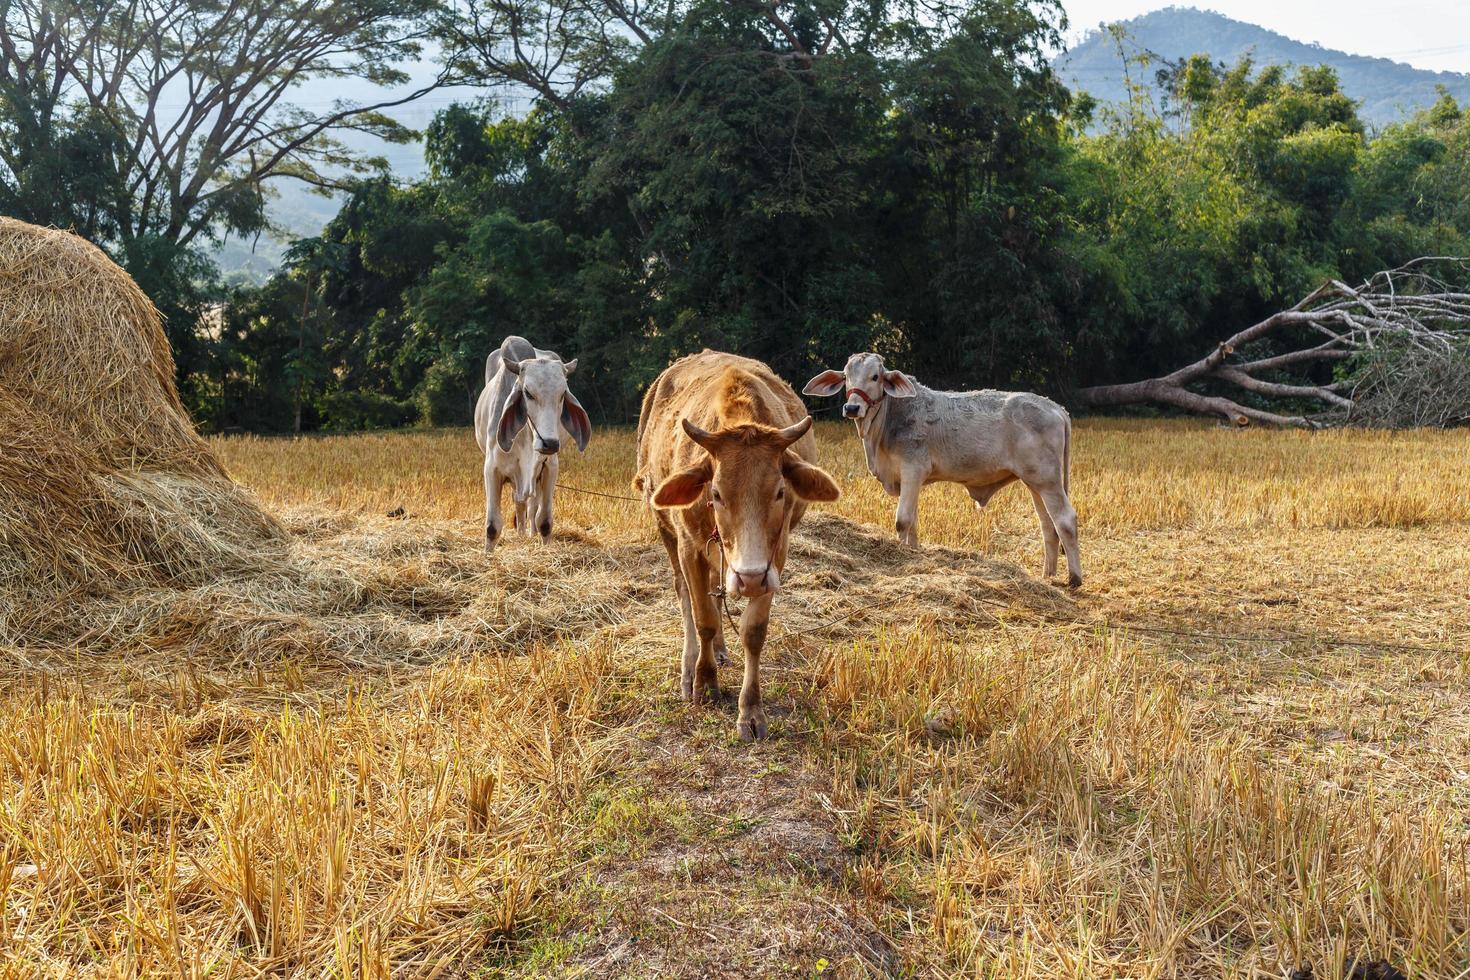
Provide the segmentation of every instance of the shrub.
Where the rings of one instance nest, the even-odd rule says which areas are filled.
[[[435,362],[429,367],[415,393],[420,420],[431,426],[469,425],[473,415],[473,396],[467,373],[451,361],[441,360]]]

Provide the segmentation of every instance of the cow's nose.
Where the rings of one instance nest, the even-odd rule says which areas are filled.
[[[752,571],[744,571],[736,569],[732,569],[735,591],[744,598],[753,598],[764,594],[770,590],[768,569],[762,568]]]
[[[843,407],[843,414],[845,417],[852,418],[858,417],[861,407],[853,403],[846,403]]]
[[[559,451],[559,439],[543,439],[538,442],[537,448],[538,452],[549,455]]]

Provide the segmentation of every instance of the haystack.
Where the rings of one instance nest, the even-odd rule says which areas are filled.
[[[196,433],[177,395],[172,358],[159,313],[129,276],[96,247],[71,234],[0,217],[0,644],[26,644],[67,616],[67,604],[144,584],[189,584],[247,569],[284,543],[282,529],[231,481],[205,442]]]

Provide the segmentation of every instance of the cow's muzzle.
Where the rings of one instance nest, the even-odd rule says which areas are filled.
[[[857,419],[865,417],[867,410],[875,406],[885,396],[881,391],[876,399],[869,395],[862,388],[848,388],[846,393],[847,399],[843,407],[843,416],[850,419]]]
[[[538,439],[535,447],[538,453],[545,455],[551,455],[558,452],[560,444],[558,439]]]
[[[728,572],[727,590],[745,598],[755,598],[775,591],[779,586],[779,575],[769,566],[750,570],[743,570],[732,568]]]

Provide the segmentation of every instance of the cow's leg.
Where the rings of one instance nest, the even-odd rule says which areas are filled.
[[[487,454],[484,469],[484,480],[486,500],[485,537],[485,549],[487,554],[492,554],[503,532],[503,520],[500,508],[503,480],[496,471],[492,454]]]
[[[1047,506],[1040,492],[1034,488],[1028,486],[1040,524],[1044,545],[1044,576],[1050,578],[1056,574],[1059,546],[1059,537],[1058,532],[1048,512]]]
[[[536,532],[534,516],[535,508],[536,472],[533,467],[529,472],[522,473],[518,480],[519,486],[516,493],[516,515],[517,527],[522,537],[532,537]]]
[[[899,542],[914,548],[918,545],[917,519],[919,495],[923,485],[923,475],[917,468],[906,468],[901,472],[899,500],[897,507],[895,525]]]
[[[693,695],[693,682],[699,647],[697,628],[695,624],[685,575],[679,553],[678,540],[675,532],[659,523],[660,538],[667,551],[673,574],[674,584],[680,605],[684,632],[684,640],[681,662],[680,692],[684,699],[691,700]]]
[[[683,575],[699,643],[696,658],[691,662],[686,648],[685,671],[681,678],[695,703],[707,697],[711,701],[719,698],[718,675],[714,655],[715,640],[720,634],[719,612],[707,586],[709,579],[709,563],[702,552],[690,547],[680,549]]]
[[[714,655],[717,667],[728,667],[730,663],[726,641],[723,632],[723,622],[715,635],[714,648]],[[723,584],[720,570],[715,563],[709,563],[710,568],[709,589],[713,592],[721,588]]]
[[[553,513],[554,495],[559,473],[559,461],[557,455],[551,455],[543,466],[539,468],[535,491],[535,527],[543,541],[550,541],[553,526]]]
[[[769,592],[749,601],[740,619],[741,642],[744,650],[744,673],[739,698],[738,735],[743,742],[766,737],[767,723],[762,703],[759,682],[759,664],[767,634],[771,604],[774,594]]]
[[[1068,583],[1071,588],[1079,587],[1083,581],[1078,544],[1078,532],[1077,515],[1065,491],[1057,483],[1049,486],[1039,488],[1041,496],[1066,554],[1069,574]]]
[[[517,480],[513,485],[513,496],[515,511],[515,526],[522,537],[530,537],[534,532],[532,514],[532,505],[533,488],[527,481]]]

